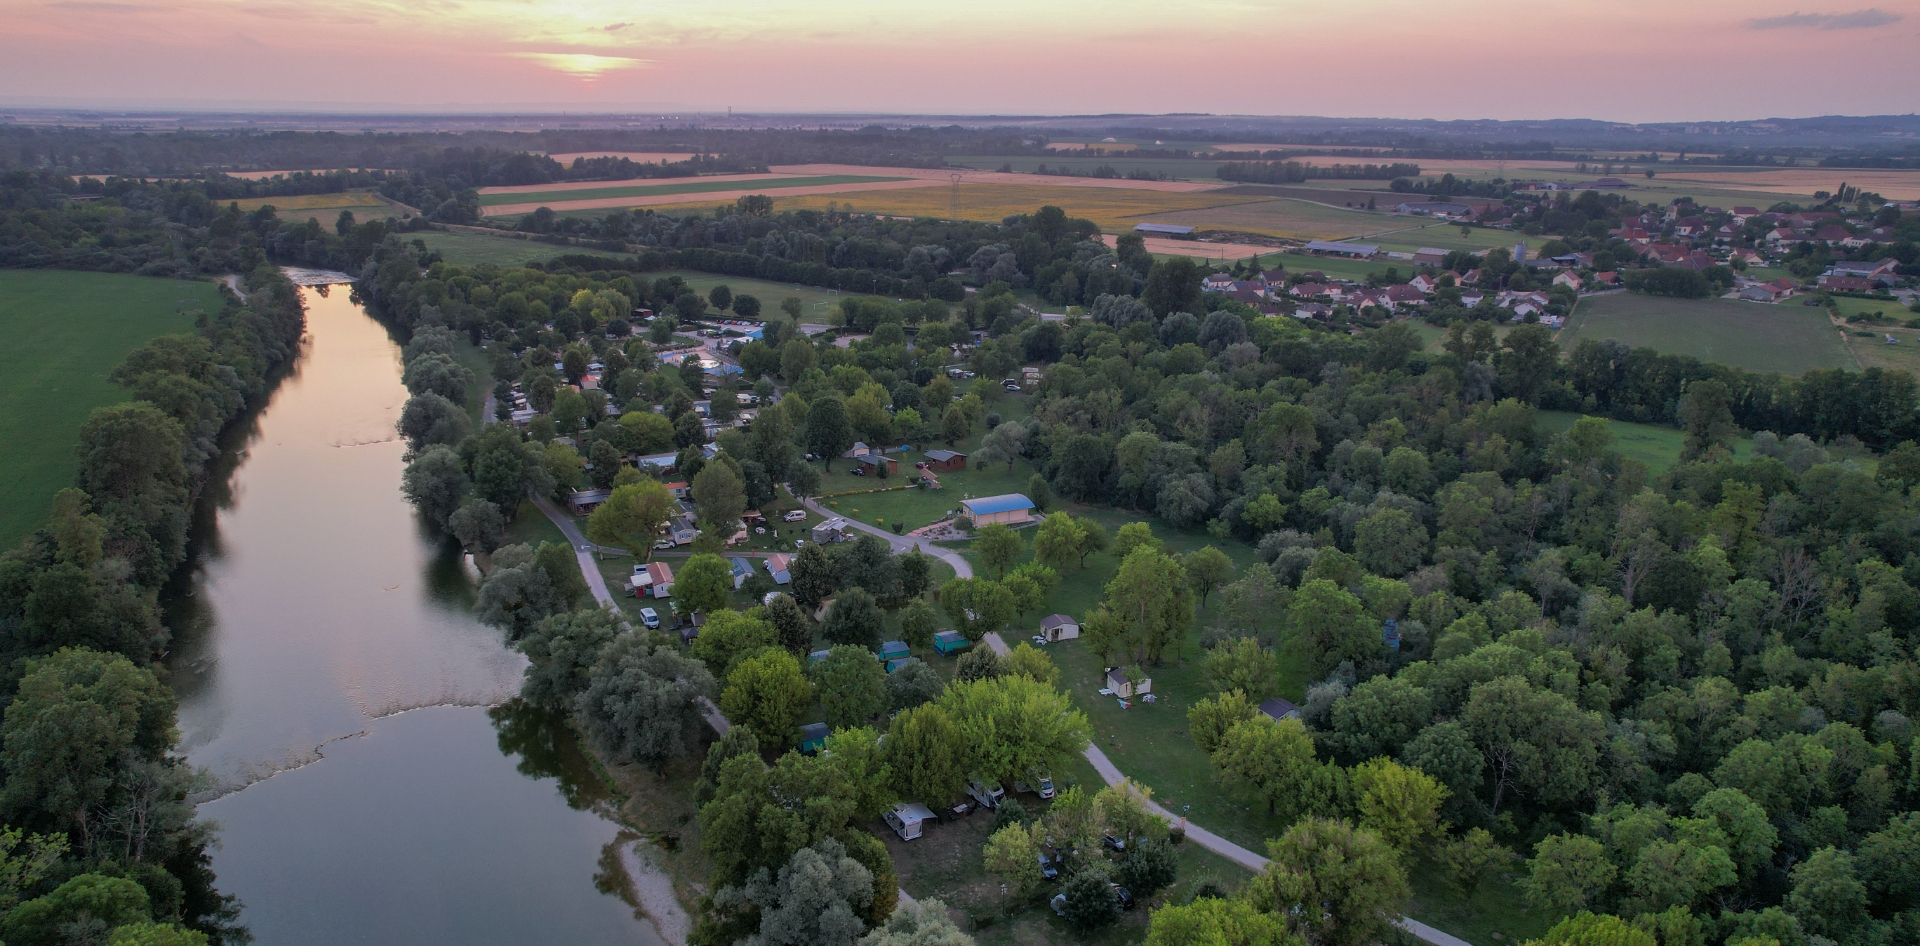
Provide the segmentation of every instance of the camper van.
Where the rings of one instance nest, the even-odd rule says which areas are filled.
[[[884,814],[884,819],[896,832],[903,841],[916,839],[921,836],[924,824],[935,819],[934,813],[924,805],[917,803],[896,804]]]
[[[967,794],[978,802],[980,806],[989,809],[997,809],[1005,797],[1005,791],[997,781],[976,779],[968,784]]]

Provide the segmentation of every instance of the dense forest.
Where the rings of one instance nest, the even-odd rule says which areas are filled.
[[[59,493],[48,524],[0,557],[0,692],[7,704],[0,725],[0,818],[0,935],[16,945],[106,942],[176,946],[248,942],[236,902],[216,890],[207,852],[216,835],[196,818],[189,797],[201,789],[201,776],[176,755],[175,702],[159,663],[170,641],[157,602],[160,588],[185,560],[191,507],[215,456],[217,435],[263,393],[294,352],[305,321],[296,290],[266,260],[285,237],[271,218],[219,211],[196,187],[124,185],[100,201],[71,202],[75,182],[16,172],[0,178],[0,266],[45,266],[164,275],[245,272],[249,294],[202,318],[195,333],[160,338],[131,354],[111,375],[135,400],[94,411],[78,434],[80,469],[74,486]]]

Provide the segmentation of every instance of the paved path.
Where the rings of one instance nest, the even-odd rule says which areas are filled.
[[[957,552],[937,546],[933,542],[917,537],[898,536],[888,531],[839,514],[811,499],[802,499],[806,508],[825,518],[842,518],[851,528],[884,538],[896,553],[915,547],[953,567],[958,578],[973,578],[972,566]]]
[[[1269,863],[1267,858],[1189,822],[1184,816],[1178,816],[1151,799],[1143,799],[1146,809],[1172,823],[1177,822],[1184,827],[1186,838],[1201,847],[1227,858],[1256,873],[1265,870]],[[1434,946],[1473,946],[1466,941],[1403,916],[1395,924],[1413,935]],[[1090,744],[1082,753],[1107,785],[1121,785],[1127,778],[1098,747]],[[1006,654],[1010,649],[997,632],[989,632],[983,636],[983,643],[996,654]]]

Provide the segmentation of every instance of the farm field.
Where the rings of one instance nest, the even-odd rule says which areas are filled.
[[[1204,229],[1229,229],[1293,239],[1325,239],[1355,237],[1406,227],[1406,218],[1397,218],[1386,214],[1352,210],[1301,200],[1277,199],[1251,201],[1219,194],[1221,202],[1204,208],[1166,212],[1141,217],[1128,223],[1148,222],[1192,226]]]
[[[1898,321],[1878,324],[1847,324],[1846,343],[1862,367],[1906,371],[1920,378],[1920,331],[1907,326],[1907,321],[1920,316],[1894,300],[1862,299],[1837,297],[1832,300],[1842,318],[1879,313]],[[1871,337],[1851,335],[1856,331],[1872,332]],[[1897,341],[1893,344],[1887,344],[1886,336],[1891,336]]]
[[[605,157],[616,158],[624,158],[637,163],[676,163],[688,160],[695,154],[687,152],[640,152],[590,151],[588,152],[552,153],[547,156],[565,165],[571,165],[575,159],[584,158],[589,159]]]
[[[1476,251],[1499,247],[1511,248],[1516,242],[1530,242],[1537,245],[1545,241],[1544,237],[1531,237],[1509,230],[1475,227],[1466,235],[1462,235],[1458,224],[1446,223],[1429,223],[1368,238],[1368,242],[1376,243],[1389,250],[1400,251],[1416,250],[1429,247],[1445,250],[1462,249]],[[1402,222],[1412,223],[1426,218],[1399,217]]]
[[[666,184],[639,184],[542,191],[502,190],[491,189],[480,196],[481,205],[485,207],[541,201],[549,205],[580,201],[599,201],[617,198],[696,194],[744,189],[766,190],[827,185],[894,182],[906,178],[879,176],[830,175],[809,177],[774,177],[742,181],[736,178],[703,179],[697,178]]]
[[[340,193],[247,198],[231,201],[243,211],[251,212],[265,205],[272,205],[281,219],[297,220],[303,217],[319,220],[322,224],[331,227],[342,210],[351,211],[359,221],[395,216],[395,207],[380,200],[372,191],[351,191]]]
[[[1684,443],[1684,432],[1675,428],[1603,418],[1617,439],[1613,448],[1626,457],[1645,463],[1653,473],[1663,473],[1678,463]],[[1540,411],[1540,427],[1555,437],[1571,428],[1583,415],[1565,411]],[[1735,442],[1734,453],[1736,458],[1743,461],[1751,456],[1752,444],[1750,437],[1742,436]]]
[[[1135,171],[1166,175],[1172,179],[1217,182],[1217,169],[1224,162],[1204,159],[1135,158],[1120,156],[1081,156],[1069,151],[1044,157],[972,156],[947,157],[948,164],[987,170],[997,170],[1010,165],[1014,172],[1032,174],[1043,164],[1052,169],[1069,169],[1079,173],[1089,173],[1102,166],[1111,166],[1123,175]]]
[[[1244,198],[1221,195],[1214,191],[1170,192],[1142,188],[1094,187],[1041,183],[1046,179],[1036,178],[1034,184],[960,184],[961,219],[996,222],[1007,216],[1032,212],[1045,205],[1060,206],[1069,216],[1089,219],[1104,228],[1125,230],[1158,214],[1243,202]],[[831,204],[842,210],[911,217],[951,218],[951,186],[930,184],[919,188],[821,195],[787,196],[773,195],[775,212],[804,209],[824,210]]]
[[[1386,189],[1385,182],[1325,182],[1344,186],[1315,187],[1313,182],[1283,185],[1235,183],[1222,189],[1223,193],[1239,194],[1254,198],[1287,198],[1328,204],[1338,207],[1352,207],[1362,209],[1371,201],[1377,209],[1385,210],[1408,199],[1408,195],[1398,194]],[[1368,184],[1381,185],[1370,189]]]
[[[578,247],[565,246],[509,236],[493,236],[475,233],[444,231],[422,231],[405,235],[408,240],[421,239],[430,250],[438,251],[447,262],[464,267],[485,264],[512,267],[545,260],[561,255],[581,251]]]
[[[198,314],[218,312],[223,296],[214,283],[58,270],[0,270],[0,333],[10,341],[0,353],[0,474],[0,546],[10,547],[44,521],[55,493],[71,484],[78,466],[74,439],[91,410],[129,399],[126,392],[108,381],[108,374],[136,348],[161,335],[190,331]]]
[[[1583,300],[1559,338],[1562,346],[1569,350],[1582,339],[1615,339],[1634,347],[1647,347],[1666,353],[1690,356],[1753,370],[1798,374],[1814,368],[1858,368],[1822,309],[1791,304],[1773,305],[1722,300],[1691,300],[1660,298],[1631,293],[1617,293]]]

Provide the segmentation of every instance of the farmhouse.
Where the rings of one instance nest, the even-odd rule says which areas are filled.
[[[1045,618],[1040,622],[1041,636],[1051,642],[1057,642],[1078,638],[1080,630],[1078,623],[1068,615],[1055,613]]]
[[[1011,525],[1025,523],[1032,520],[1031,510],[1036,507],[1031,499],[1022,494],[1005,494],[997,496],[963,500],[962,505],[965,516],[970,519],[975,527],[998,523]]]
[[[942,472],[960,471],[966,468],[967,455],[956,451],[936,449],[924,452],[927,459],[927,469]]]
[[[1319,254],[1364,259],[1376,255],[1380,249],[1378,245],[1363,244],[1340,241],[1312,240],[1305,245],[1304,251],[1311,254]]]

